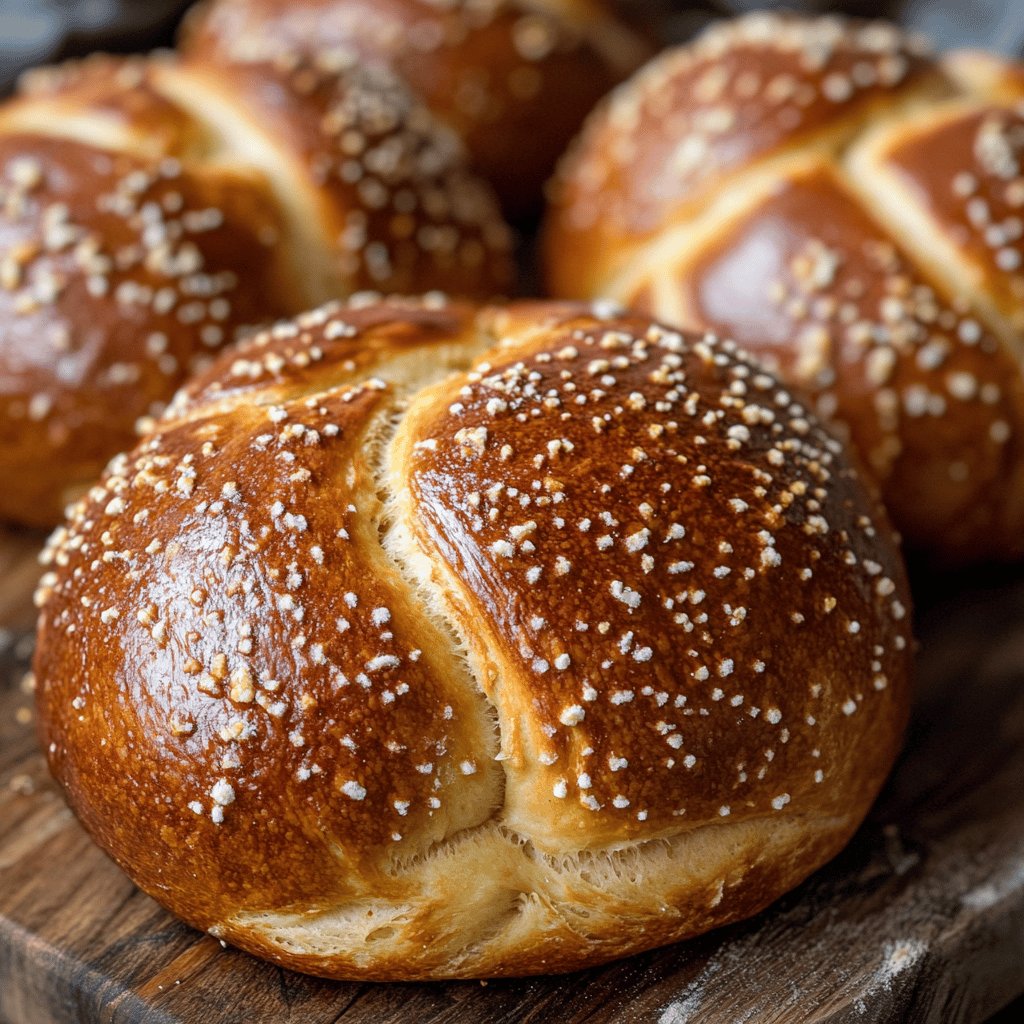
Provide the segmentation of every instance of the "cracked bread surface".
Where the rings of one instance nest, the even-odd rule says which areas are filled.
[[[691,44],[666,51],[615,92],[590,118],[556,175],[546,233],[548,281],[555,295],[574,298],[609,297],[667,321],[732,337],[805,397],[818,414],[847,436],[881,487],[891,517],[908,545],[939,565],[1011,559],[1024,555],[1024,297],[1022,209],[1024,202],[1024,76],[1018,63],[977,53],[932,54],[927,42],[888,23],[760,12],[717,25]]]
[[[512,284],[511,237],[489,187],[469,169],[460,140],[437,122],[401,79],[385,67],[337,66],[298,61],[285,66],[217,64],[158,54],[143,58],[96,57],[30,74],[18,95],[0,106],[0,471],[17,483],[0,495],[0,519],[48,527],[59,521],[65,507],[97,478],[110,456],[136,443],[138,421],[160,416],[177,388],[232,342],[271,322],[368,287],[407,292],[438,288],[483,299],[505,293]]]
[[[861,821],[894,759],[909,706],[910,652],[907,583],[886,516],[840,445],[786,389],[728,342],[678,331],[604,306],[534,303],[482,308],[434,297],[337,303],[263,333],[194,380],[135,451],[119,457],[52,538],[38,595],[37,695],[50,766],[87,829],[143,889],[189,922],[247,950],[297,969],[338,978],[404,979],[526,974],[577,968],[686,937],[757,912],[837,852]]]

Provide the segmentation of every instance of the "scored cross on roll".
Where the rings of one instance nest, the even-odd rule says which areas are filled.
[[[65,503],[96,478],[109,456],[134,443],[137,419],[160,414],[178,385],[245,329],[368,285],[413,290],[435,286],[483,296],[501,292],[510,281],[507,233],[490,191],[467,171],[458,142],[438,129],[400,81],[382,71],[327,74],[314,68],[194,71],[171,57],[145,60],[96,60],[37,76],[24,95],[0,110],[0,472],[13,482],[0,497],[0,517],[43,525],[55,523]]]
[[[717,26],[692,45],[665,52],[615,93],[593,116],[560,169],[554,189],[546,243],[548,275],[555,294],[570,297],[609,295],[672,322],[706,327],[734,338],[811,399],[820,415],[841,423],[883,488],[888,509],[909,545],[945,562],[1024,555],[1024,132],[1024,70],[983,54],[930,55],[925,44],[888,24],[759,14]]]
[[[508,215],[534,214],[542,201],[542,186],[573,133],[600,98],[650,56],[650,43],[624,24],[603,0],[254,0],[212,0],[194,8],[186,22],[181,49],[191,60],[218,66],[238,66],[301,59],[383,66],[401,76],[434,115],[463,141],[473,167],[494,186]]]
[[[509,235],[490,187],[471,169],[477,166],[521,206],[539,202],[541,179],[593,101],[636,63],[643,47],[598,4],[521,4],[516,0],[436,4],[427,0],[323,0],[287,4],[222,0],[195,12],[179,53],[128,59],[98,58],[29,75],[18,98],[0,107],[0,471],[11,483],[0,496],[0,519],[51,526],[67,502],[97,477],[108,457],[134,443],[136,420],[159,415],[176,388],[219,349],[252,327],[364,288],[410,293],[436,289],[481,299],[507,293],[513,283]]]
[[[260,335],[195,379],[133,452],[117,457],[48,545],[35,668],[41,729],[51,768],[85,827],[144,890],[198,928],[290,967],[336,978],[402,979],[527,974],[573,969],[676,940],[757,912],[837,852],[861,821],[893,761],[908,711],[910,659],[907,580],[884,512],[837,442],[797,399],[733,345],[608,308],[532,303],[482,309],[441,300],[367,300],[325,307]]]

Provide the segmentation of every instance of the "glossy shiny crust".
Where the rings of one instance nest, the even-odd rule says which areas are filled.
[[[116,57],[99,54],[81,60],[31,70],[20,77],[18,94],[0,107],[0,130],[52,131],[58,136],[86,132],[96,143],[105,136],[109,146],[130,150],[140,157],[184,156],[214,144],[202,123],[161,91],[157,81],[157,69],[173,65],[174,57],[168,53],[145,57]]]
[[[891,551],[874,578],[865,568],[832,576],[847,557],[856,567],[875,557],[875,528],[838,448],[773,379],[714,343],[698,343],[635,318],[605,323],[581,316],[478,366],[454,402],[446,384],[409,412],[397,445],[417,534],[460,583],[462,632],[478,622],[480,650],[499,666],[489,694],[498,706],[508,757],[505,817],[546,850],[574,841],[589,846],[677,831],[688,822],[767,815],[781,803],[838,815],[846,798],[819,781],[858,759],[846,702],[870,700],[881,719],[895,726],[900,715],[877,707],[891,673],[902,674],[905,658],[893,643],[906,605],[878,598],[894,592],[899,563]],[[851,671],[863,650],[886,650],[876,675]]]
[[[458,139],[438,124],[395,74],[383,68],[342,67],[304,60],[295,63],[213,66],[197,58],[166,84],[183,99],[194,92],[205,97],[208,115],[227,131],[241,130],[263,155],[290,220],[296,259],[310,258],[312,276],[320,263],[324,274],[317,291],[320,296],[343,294],[370,287],[405,293],[437,288],[456,294],[490,297],[506,291],[511,283],[510,236],[489,188],[467,169]]]
[[[943,57],[944,70],[959,83],[965,91],[978,94],[1003,103],[1011,103],[1024,100],[1024,67],[1018,62],[983,51],[964,50],[951,52]]]
[[[1024,473],[1019,469],[1024,425],[1024,288],[1021,284],[1024,126],[1015,103],[1024,97],[1024,74],[1018,66],[972,54],[932,60],[920,43],[883,24],[756,15],[716,28],[701,41],[660,58],[627,84],[592,119],[562,168],[547,231],[546,255],[552,290],[567,297],[608,295],[664,318],[721,331],[763,354],[790,383],[812,396],[821,415],[839,418],[881,484],[890,512],[909,545],[949,563],[1024,555]],[[644,131],[661,107],[675,111],[662,132]]]
[[[35,669],[43,741],[53,770],[85,826],[142,888],[190,922],[255,953],[323,976],[390,979],[524,974],[575,968],[676,940],[756,912],[837,852],[861,820],[895,757],[909,702],[908,585],[887,520],[834,439],[774,379],[727,344],[603,309],[537,304],[479,310],[441,300],[381,303],[367,297],[280,325],[222,360],[178,399],[167,419],[129,455],[119,457],[50,542],[38,598],[40,621]]]
[[[375,293],[360,293],[344,303],[332,303],[290,321],[284,321],[254,336],[237,352],[210,365],[204,372],[195,374],[177,394],[167,414],[171,418],[193,417],[214,408],[229,409],[239,403],[256,402],[264,405],[296,398],[316,390],[319,382],[328,377],[334,386],[401,366],[401,356],[417,357],[429,349],[432,359],[449,352],[454,359],[467,359],[466,323],[473,318],[473,306],[436,294],[418,298],[390,297],[384,304]],[[555,304],[542,303],[545,312]]]
[[[157,163],[71,141],[36,135],[0,135],[0,473],[11,483],[0,496],[0,517],[40,525],[53,524],[69,500],[95,479],[112,453],[134,444],[137,419],[160,414],[176,388],[244,327],[294,308],[298,298],[288,290],[275,253],[283,231],[260,178],[224,169],[187,169],[170,157]]]
[[[537,208],[542,185],[568,141],[597,101],[649,56],[648,46],[616,19],[601,0],[534,2],[527,0],[459,0],[450,4],[427,0],[214,0],[197,8],[186,23],[181,49],[196,60],[219,66],[288,61],[345,60],[386,67],[401,76],[434,114],[462,139],[477,170],[495,186],[510,214],[522,214]]]
[[[1024,356],[1024,191],[1024,102],[1014,107],[972,103],[940,111],[875,136],[870,145],[872,169],[892,185],[891,194],[895,202],[909,193],[927,216],[930,227],[955,254],[957,272],[967,278],[972,289],[995,307],[993,313],[1003,320]]]
[[[15,482],[0,499],[0,519],[49,526],[59,519],[66,503],[97,477],[110,455],[134,444],[137,419],[158,414],[185,377],[243,330],[368,286],[414,292],[434,287],[487,297],[506,292],[511,282],[510,236],[489,188],[467,170],[461,147],[389,72],[307,66],[183,67],[172,54],[146,58],[96,58],[29,76],[19,97],[0,107],[0,403],[0,466]]]
[[[554,214],[548,246],[548,268],[555,291],[570,297],[597,290],[617,270],[630,247],[695,213],[738,172],[794,149],[843,140],[884,103],[938,87],[939,76],[920,45],[891,26],[876,22],[853,29],[838,17],[811,21],[793,16],[762,13],[721,23],[704,33],[694,44],[665,51],[619,89],[589,119],[581,136],[567,154],[551,187]]]
[[[981,537],[1014,538],[1023,510],[1004,501],[1003,493],[1024,494],[1024,391],[1019,362],[977,318],[970,305],[949,296],[944,288],[920,271],[880,225],[870,218],[825,160],[782,178],[767,202],[758,200],[718,231],[716,237],[676,270],[687,319],[714,323],[786,379],[799,381],[822,417],[840,419],[885,492],[890,513],[917,544],[972,554]]]

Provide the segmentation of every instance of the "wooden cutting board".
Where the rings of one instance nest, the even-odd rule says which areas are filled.
[[[868,823],[839,858],[758,918],[709,936],[598,969],[562,977],[481,983],[380,985],[325,982],[288,972],[225,947],[176,921],[140,892],[84,835],[49,778],[36,747],[25,674],[30,656],[37,536],[0,536],[0,1020],[10,1024],[75,1021],[329,1024],[501,1024],[505,1022],[589,1022],[595,1024],[751,1024],[765,1022],[980,1022],[1024,990],[1024,570],[997,576],[944,579],[918,575],[919,693],[905,753]]]

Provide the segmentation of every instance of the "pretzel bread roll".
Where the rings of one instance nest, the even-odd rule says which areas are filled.
[[[683,938],[757,912],[836,853],[861,821],[893,761],[908,712],[910,662],[907,585],[889,523],[839,445],[783,387],[729,343],[673,331],[640,316],[581,306],[530,303],[486,310],[433,299],[332,305],[262,334],[194,380],[159,425],[132,453],[119,456],[53,537],[45,557],[35,669],[42,736],[52,770],[86,828],[145,891],[198,928],[286,966],[335,978],[405,979],[527,974],[574,969]]]
[[[841,424],[882,487],[890,515],[910,546],[948,563],[1024,555],[1024,386],[1020,375],[1024,345],[1024,231],[1020,215],[1024,206],[1024,71],[977,53],[931,58],[923,44],[887,24],[758,14],[726,24],[651,63],[595,114],[559,170],[546,235],[546,263],[552,290],[562,296],[610,295],[670,321],[711,328],[735,339],[813,401],[818,414]]]
[[[566,145],[598,100],[650,56],[650,46],[616,17],[605,0],[381,0],[213,0],[194,9],[182,34],[182,52],[197,62],[221,68],[256,63],[289,64],[300,59],[342,68],[357,64],[386,67],[403,78],[434,114],[463,140],[475,168],[496,187],[508,213],[521,216],[538,208],[543,184]]]
[[[137,419],[159,414],[180,383],[243,327],[294,310],[301,299],[279,267],[275,251],[282,233],[264,182],[237,170],[194,170],[173,159],[149,160],[82,142],[39,135],[0,133],[0,473],[9,482],[0,495],[0,518],[44,526],[58,522],[65,504],[96,478],[112,453],[135,444]]]
[[[21,96],[0,109],[0,470],[14,483],[0,497],[0,518],[47,526],[58,520],[66,503],[96,479],[111,454],[134,445],[138,418],[159,416],[174,391],[216,351],[248,329],[369,286],[417,291],[439,286],[456,293],[494,296],[509,284],[508,234],[489,189],[466,170],[458,142],[383,71],[322,75],[312,69],[185,69],[171,56],[144,59],[98,59],[30,76]]]

